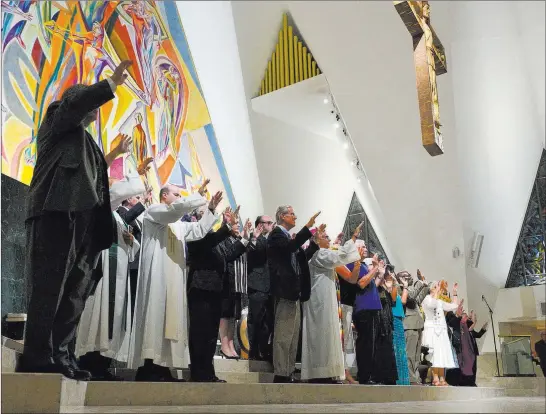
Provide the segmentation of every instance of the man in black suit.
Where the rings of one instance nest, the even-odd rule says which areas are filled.
[[[313,236],[310,230],[320,212],[314,215],[305,226],[292,239],[288,231],[295,227],[297,218],[291,206],[281,206],[277,209],[276,216],[277,225],[268,237],[267,244],[268,263],[271,282],[272,293],[275,299],[275,315],[273,349],[274,382],[281,383],[293,382],[292,376],[295,367],[301,324],[301,302],[309,301],[311,288],[310,275],[308,261],[319,248],[313,241],[305,251],[300,247]],[[320,229],[324,230],[325,226],[323,224]]]
[[[224,224],[218,231],[208,233],[203,239],[187,243],[190,267],[188,278],[189,344],[191,380],[195,382],[225,382],[216,377],[213,361],[215,352],[221,316],[224,280],[227,275],[227,265],[245,252],[248,240],[240,239],[233,243],[224,244],[231,235],[239,238],[239,224],[236,215],[227,210],[224,214]]]
[[[18,372],[49,372],[60,373],[69,378],[88,381],[91,377],[88,371],[79,370],[68,346],[73,341],[85,302],[93,286],[92,274],[101,251],[110,247],[115,237],[113,217],[111,211],[107,171],[108,164],[127,149],[127,142],[113,151],[106,158],[85,128],[96,119],[99,107],[114,98],[116,87],[123,84],[127,76],[124,71],[131,65],[131,61],[123,61],[116,69],[112,77],[90,86],[77,84],[67,89],[60,100],[50,103],[37,135],[37,159],[28,197],[27,234],[28,258],[26,273],[31,286],[23,354],[18,367]]]
[[[249,302],[248,323],[248,336],[250,344],[249,358],[257,360],[267,360],[272,362],[272,351],[269,345],[269,339],[273,330],[274,316],[274,306],[272,298],[270,294],[270,282],[269,269],[267,263],[267,239],[274,227],[274,223],[270,217],[264,215],[258,217],[255,222],[255,231],[252,238],[251,247],[247,253],[248,273],[248,298]]]

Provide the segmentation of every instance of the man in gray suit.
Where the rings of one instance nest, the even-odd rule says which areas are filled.
[[[30,293],[23,354],[18,366],[18,372],[62,373],[65,377],[80,380],[90,380],[91,374],[78,368],[69,348],[75,337],[78,324],[87,298],[94,284],[93,273],[101,251],[110,247],[116,235],[111,211],[107,170],[109,163],[127,149],[128,143],[125,137],[120,145],[105,157],[85,127],[96,119],[99,107],[114,98],[116,87],[123,84],[127,76],[125,70],[131,65],[131,61],[122,61],[110,78],[89,86],[78,84],[67,89],[60,100],[50,104],[40,126],[37,136],[37,159],[27,201],[27,262],[26,273],[30,286]]]
[[[424,326],[424,321],[419,308],[424,298],[428,295],[430,290],[419,270],[418,271],[418,280],[414,281],[410,273],[406,271],[401,272],[396,275],[399,280],[403,279],[407,280],[409,285],[408,290],[408,296],[405,308],[405,317],[403,322],[405,332],[406,348],[411,384],[420,384],[421,380],[418,370],[418,366],[420,362],[421,348],[421,339]]]

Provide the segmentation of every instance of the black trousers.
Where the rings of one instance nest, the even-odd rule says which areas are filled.
[[[272,296],[268,293],[261,292],[250,288],[248,290],[249,310],[247,323],[248,331],[248,336],[250,345],[249,356],[252,358],[262,358],[266,360],[272,360],[272,347],[269,342],[270,337],[273,331],[274,323],[274,304]]]
[[[92,276],[93,267],[100,252],[96,252],[93,248],[94,210],[76,213],[52,212],[28,220],[26,224],[27,234],[27,255],[28,259],[25,271],[29,285],[30,298],[28,306],[23,357],[25,365],[36,366],[57,362],[70,365],[69,343],[74,340],[85,302],[94,284]]]
[[[77,329],[86,300],[94,284],[92,273],[99,252],[94,251],[92,240],[93,236],[95,212],[90,210],[83,212],[70,213],[64,212],[51,212],[28,220],[26,224],[27,236],[27,255],[28,259],[25,271],[29,285],[30,298],[28,306],[23,358],[25,365],[38,366],[53,363],[71,364],[69,344],[74,341]]]
[[[211,380],[215,377],[215,373],[213,360],[215,354],[222,308],[222,292],[214,292],[195,288],[191,288],[188,293],[189,325],[189,350],[191,363],[190,367],[191,377],[192,380],[205,381]]]
[[[138,268],[130,268],[129,273],[129,282],[131,298],[131,315],[134,315],[134,310],[136,301],[136,297],[138,278]],[[133,324],[134,318],[132,318],[131,325]]]
[[[360,384],[364,384],[374,379],[377,366],[377,361],[375,361],[376,353],[376,345],[379,327],[379,311],[375,310],[363,310],[353,315],[353,321],[357,330],[357,339],[355,345],[355,349],[358,372],[358,379]]]

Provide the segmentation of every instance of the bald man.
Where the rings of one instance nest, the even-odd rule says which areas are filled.
[[[222,198],[221,191],[214,195],[201,219],[195,222],[180,221],[182,217],[207,203],[205,197],[207,179],[197,194],[182,198],[179,189],[175,186],[167,185],[161,189],[159,196],[160,202],[149,207],[143,216],[141,254],[136,297],[135,312],[129,350],[128,368],[139,368],[136,381],[178,381],[170,374],[170,368],[188,368],[189,362],[186,284],[187,280],[186,257],[186,242],[200,240],[210,231],[218,218],[213,212]]]

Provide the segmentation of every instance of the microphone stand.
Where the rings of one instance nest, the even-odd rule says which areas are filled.
[[[499,368],[498,355],[497,348],[495,331],[493,319],[493,312],[486,299],[484,295],[482,295],[482,299],[485,303],[489,311],[490,315],[492,329],[493,335],[495,353],[496,361],[497,373],[497,377],[500,377],[500,372]]]

